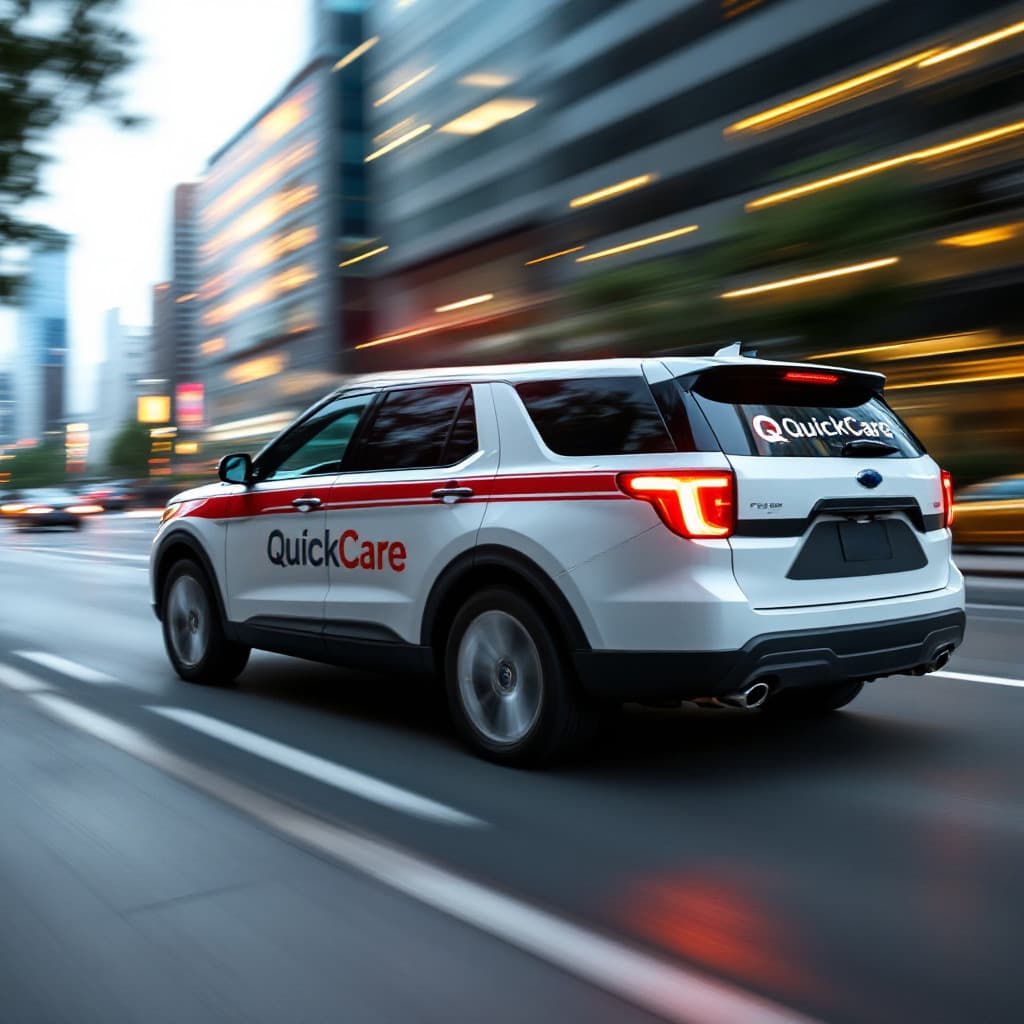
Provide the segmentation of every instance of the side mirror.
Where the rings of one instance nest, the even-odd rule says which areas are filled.
[[[222,482],[236,484],[249,484],[252,479],[253,469],[251,456],[245,453],[230,454],[222,458],[218,464],[218,477]]]

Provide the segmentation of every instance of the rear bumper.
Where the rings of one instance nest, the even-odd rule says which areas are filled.
[[[624,701],[665,701],[719,696],[739,690],[762,678],[775,690],[850,680],[864,680],[904,673],[934,661],[942,650],[956,647],[962,642],[967,617],[960,608],[915,617],[817,630],[772,633],[755,637],[738,650],[668,652],[620,651],[577,651],[573,655],[577,672],[585,690],[597,698]]]

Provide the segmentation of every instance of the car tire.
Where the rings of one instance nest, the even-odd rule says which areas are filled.
[[[210,686],[230,686],[244,668],[250,655],[250,649],[232,641],[227,637],[214,593],[206,574],[198,564],[188,559],[175,562],[165,578],[161,605],[163,634],[166,650],[176,672],[183,680]]]
[[[772,714],[782,714],[796,716],[806,716],[826,714],[843,708],[856,698],[863,689],[864,682],[855,680],[816,686],[788,689],[768,698],[763,707],[764,712]]]
[[[580,693],[562,645],[532,603],[517,591],[506,587],[490,587],[475,594],[462,606],[451,625],[445,650],[445,681],[452,718],[461,737],[478,755],[502,764],[526,767],[557,759],[590,737],[597,720],[597,711]]]

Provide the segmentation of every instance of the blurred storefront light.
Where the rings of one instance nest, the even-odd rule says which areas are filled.
[[[463,135],[474,135],[481,134],[505,122],[520,116],[536,107],[537,101],[533,99],[508,97],[491,100],[467,112],[438,129],[441,133]]]
[[[298,414],[298,410],[289,410],[225,422],[210,429],[206,435],[208,442],[215,443],[252,438],[261,438],[275,434],[290,424]]]
[[[207,340],[201,343],[200,348],[201,355],[210,356],[223,351],[226,346],[226,338],[219,336]]]
[[[346,260],[338,264],[339,268],[344,268],[361,262],[388,251],[389,246],[383,245],[364,253]]]
[[[958,139],[877,162],[760,197],[747,203],[745,208],[750,211],[795,199],[893,168],[942,156],[955,152],[996,142],[1024,133],[1024,121],[1017,121]]]
[[[633,241],[616,246],[583,256],[577,258],[576,262],[582,263],[596,260],[656,244],[692,233],[698,230],[698,225],[689,225],[684,227]]]
[[[572,199],[568,205],[572,208],[579,208],[588,206],[643,187],[656,180],[656,175],[649,173],[628,179]]]
[[[940,239],[938,244],[963,248],[975,248],[1009,241],[1021,235],[1024,230],[1024,221],[985,228]]]
[[[494,299],[493,293],[487,293],[468,298],[434,308],[436,313],[443,313],[457,310],[488,302]]]
[[[939,52],[921,61],[921,67],[929,67],[996,43],[1024,32],[1024,21],[1020,21],[996,31],[977,37],[964,43]]]
[[[366,156],[364,162],[369,163],[420,136],[431,129],[432,125],[428,123],[419,126],[405,133]]]
[[[374,107],[381,107],[397,97],[423,80],[431,74],[437,66],[431,66],[418,73],[394,88],[389,92],[374,101]]]
[[[225,379],[234,384],[247,384],[281,373],[287,365],[288,361],[286,353],[276,353],[250,360],[225,370],[224,375]]]
[[[137,420],[141,423],[165,423],[169,421],[171,416],[171,400],[169,395],[151,395],[147,396],[139,396],[137,400]]]
[[[362,56],[375,46],[379,41],[379,36],[373,36],[366,40],[343,57],[333,66],[332,71],[338,71],[349,65]]]
[[[720,297],[724,299],[734,299],[777,290],[790,288],[830,279],[862,273],[890,266],[899,262],[899,257],[893,256],[794,277],[722,293]]]
[[[552,253],[526,261],[523,266],[528,266],[540,264],[564,256],[581,251],[586,247],[580,245]]]

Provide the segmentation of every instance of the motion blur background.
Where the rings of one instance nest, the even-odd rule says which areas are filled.
[[[69,401],[68,255],[76,239],[60,233],[29,247],[10,362],[0,372],[0,489],[118,475],[174,485],[209,473],[217,458],[229,450],[254,450],[347,373],[442,364],[711,351],[738,338],[764,356],[832,361],[884,371],[891,401],[961,485],[1023,469],[1024,425],[1019,381],[1024,368],[1024,75],[1024,4],[987,0],[525,0],[317,0],[305,8],[296,0],[294,15],[311,26],[307,57],[283,87],[252,97],[250,118],[166,197],[166,280],[153,282],[151,325],[129,327],[115,308],[103,320],[104,353],[90,401]],[[245,57],[224,41],[224,74]]]

